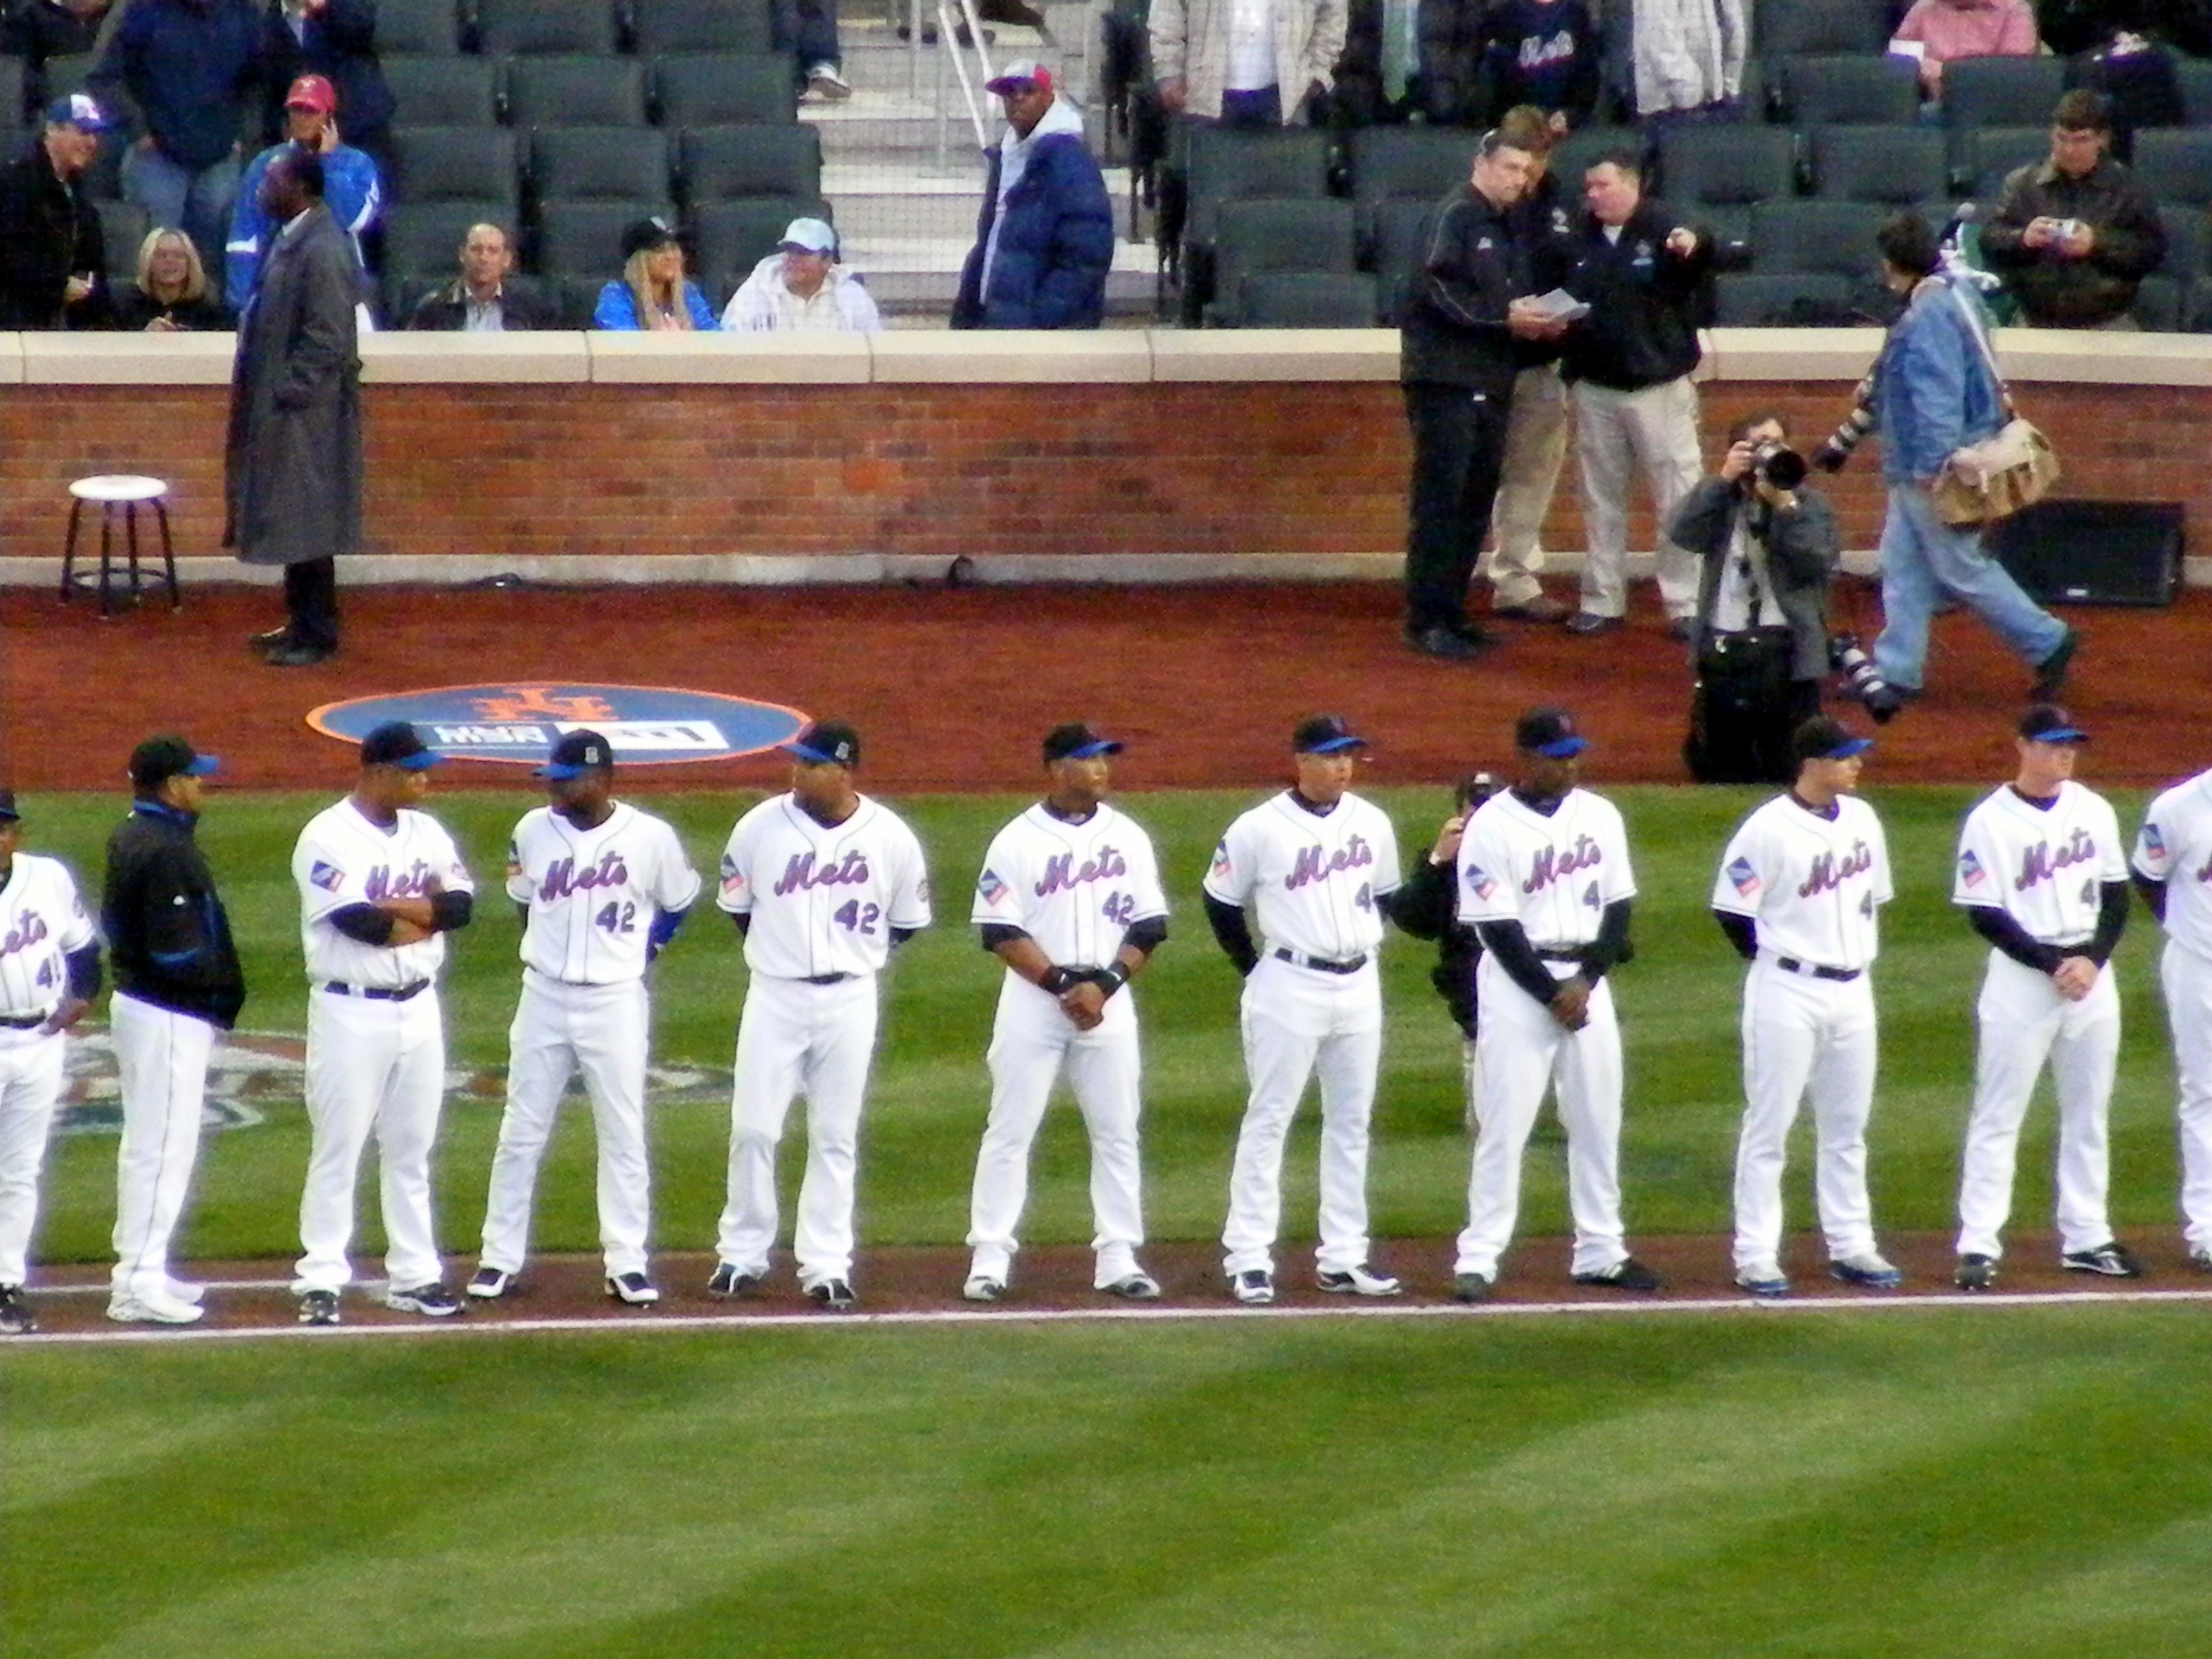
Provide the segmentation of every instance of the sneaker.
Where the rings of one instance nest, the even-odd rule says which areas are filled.
[[[490,1267],[481,1267],[465,1286],[468,1297],[482,1299],[499,1299],[512,1293],[515,1287],[515,1275],[507,1271]]]
[[[831,1311],[846,1311],[854,1309],[857,1300],[854,1291],[849,1282],[842,1279],[834,1278],[818,1282],[806,1288],[805,1293],[810,1301],[818,1306]]]
[[[1410,626],[1404,630],[1403,638],[1407,647],[1424,655],[1450,661],[1470,661],[1480,656],[1488,644],[1486,638],[1469,629],[1438,623],[1416,629]]]
[[[981,1304],[993,1304],[1003,1300],[1008,1292],[1006,1280],[986,1274],[975,1274],[969,1277],[963,1284],[962,1294],[966,1301]]]
[[[2062,1266],[2067,1271],[2118,1278],[2137,1278],[2143,1274],[2142,1261],[2124,1246],[2114,1241],[2108,1242],[2087,1250],[2066,1253],[2062,1256]]]
[[[202,1304],[206,1287],[201,1284],[179,1280],[164,1276],[164,1287],[168,1295],[179,1300],[195,1305]]]
[[[1231,1280],[1232,1294],[1240,1304],[1256,1306],[1271,1304],[1275,1298],[1275,1290],[1272,1273],[1267,1270],[1253,1269],[1234,1274]]]
[[[1954,1275],[1954,1285],[1960,1289],[1971,1291],[1988,1291],[1993,1286],[1997,1276],[1997,1266],[1994,1257],[1980,1253],[1966,1253],[1960,1256]]]
[[[386,1307],[397,1311],[415,1313],[427,1317],[440,1318],[459,1315],[464,1311],[463,1304],[441,1282],[434,1281],[409,1289],[392,1288],[387,1290],[385,1300]]]
[[[1828,1266],[1832,1276],[1843,1283],[1863,1288],[1887,1290],[1897,1288],[1901,1282],[1901,1272],[1876,1252],[1832,1259]]]
[[[1616,631],[1624,626],[1624,619],[1620,617],[1610,617],[1581,611],[1570,617],[1565,624],[1567,631],[1578,636],[1592,636]]]
[[[1495,1284],[1494,1276],[1479,1272],[1470,1271],[1455,1273],[1453,1283],[1453,1294],[1455,1299],[1462,1303],[1471,1304],[1483,1302],[1490,1297]]]
[[[38,1330],[37,1322],[23,1297],[21,1285],[0,1284],[0,1334],[28,1334]]]
[[[1578,1285],[1609,1288],[1638,1292],[1655,1292],[1662,1288],[1662,1281],[1658,1274],[1632,1256],[1629,1256],[1601,1272],[1572,1274],[1573,1282]]]
[[[851,97],[853,88],[835,66],[824,62],[810,66],[806,73],[807,90],[826,100],[841,101]]]
[[[2069,627],[2053,652],[2036,665],[2035,675],[2030,691],[2031,701],[2044,702],[2056,700],[2063,691],[2071,662],[2080,646],[2080,636],[2077,631]]]
[[[1760,1262],[1739,1269],[1735,1277],[1735,1284],[1755,1297],[1772,1299],[1785,1297],[1790,1293],[1790,1282],[1776,1263]]]
[[[1128,1301],[1151,1301],[1158,1299],[1162,1293],[1161,1285],[1148,1273],[1139,1268],[1099,1288],[1102,1293]]]
[[[1371,1297],[1385,1297],[1399,1295],[1402,1287],[1397,1278],[1374,1273],[1366,1264],[1359,1264],[1343,1270],[1322,1270],[1316,1273],[1316,1284],[1322,1291]]]
[[[2198,1248],[2191,1250],[2189,1256],[2189,1266],[2198,1273],[2212,1273],[2212,1248]]]
[[[339,1301],[336,1292],[324,1290],[306,1291],[299,1299],[298,1321],[302,1325],[332,1327],[340,1324]]]
[[[628,1305],[642,1306],[656,1304],[659,1298],[659,1292],[643,1272],[633,1271],[606,1276],[605,1282],[606,1295]]]
[[[741,1296],[761,1283],[763,1275],[742,1270],[727,1262],[719,1262],[706,1287],[710,1295],[727,1298]]]
[[[107,1317],[118,1322],[150,1322],[179,1325],[191,1324],[201,1319],[204,1310],[198,1306],[168,1295],[165,1289],[139,1292],[113,1292],[107,1309]]]

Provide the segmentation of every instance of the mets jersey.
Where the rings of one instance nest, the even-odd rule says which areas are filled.
[[[972,902],[971,922],[1012,926],[1028,934],[1053,964],[1100,968],[1113,963],[1129,925],[1169,914],[1152,842],[1144,830],[1110,805],[1101,804],[1080,823],[1060,818],[1039,802],[1000,830],[987,852]]]
[[[1570,789],[1550,817],[1533,810],[1508,790],[1492,797],[1468,817],[1458,856],[1457,917],[1466,924],[1519,921],[1531,945],[1540,950],[1568,950],[1595,941],[1606,906],[1636,895],[1621,816],[1611,803],[1584,789]]]
[[[1237,817],[1218,845],[1203,890],[1221,902],[1254,907],[1264,954],[1278,947],[1328,960],[1346,961],[1376,951],[1381,943],[1384,923],[1376,902],[1395,890],[1400,883],[1396,834],[1389,818],[1371,803],[1348,793],[1326,814],[1313,813],[1286,790]]]
[[[2167,895],[2163,927],[2170,939],[2198,956],[2212,960],[2212,770],[2160,793],[2152,804],[2136,840],[2133,867],[2148,879],[2166,882]]]
[[[398,989],[434,978],[446,956],[447,942],[442,932],[415,944],[395,947],[368,945],[341,933],[329,920],[339,909],[386,899],[426,898],[440,891],[474,892],[473,880],[447,831],[426,812],[402,808],[390,830],[375,825],[347,798],[322,811],[307,824],[295,843],[291,870],[301,897],[302,946],[309,980],[314,982],[337,981],[363,988]]]
[[[67,987],[65,956],[94,943],[96,936],[68,868],[58,860],[17,852],[4,884],[0,884],[0,1013],[19,1019],[51,1014],[63,1000]]]
[[[933,921],[922,848],[908,825],[881,804],[862,795],[855,811],[841,823],[825,826],[806,812],[788,793],[758,804],[737,822],[721,859],[717,903],[725,912],[750,916],[743,954],[751,972],[788,980],[878,974],[889,958],[890,928],[917,931]]]
[[[1852,796],[1840,796],[1832,819],[1784,794],[1769,800],[1747,817],[1726,847],[1711,900],[1713,909],[1754,920],[1759,946],[1776,956],[1847,971],[1867,969],[1878,955],[1878,909],[1894,897],[1884,831],[1870,805]]]
[[[2008,784],[1992,793],[1969,812],[1961,829],[1952,898],[1956,905],[2003,908],[2034,940],[2049,945],[2086,943],[2096,931],[2104,883],[2127,881],[2127,866],[2116,814],[2102,796],[2069,780],[2048,809],[2038,809]]]
[[[526,966],[552,979],[576,984],[606,985],[641,977],[647,964],[648,938],[657,911],[683,912],[696,899],[701,882],[669,823],[618,801],[607,819],[594,829],[582,830],[549,807],[535,809],[519,822],[510,847],[507,894],[529,909],[520,954]]]

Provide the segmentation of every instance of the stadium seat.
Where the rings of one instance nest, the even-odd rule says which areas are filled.
[[[2144,331],[2158,332],[2180,332],[2188,284],[2171,276],[2155,273],[2143,278],[2129,313]]]
[[[641,196],[618,199],[551,200],[540,204],[531,268],[538,274],[562,276],[597,273],[604,279],[617,273],[624,263],[620,244],[624,228],[639,219],[658,216],[672,226],[678,222],[673,208],[665,199]]]
[[[477,21],[483,51],[499,56],[520,55],[614,53],[621,49],[617,9],[611,0],[477,0]]]
[[[135,280],[139,248],[152,226],[145,211],[137,205],[118,200],[100,200],[94,204],[100,222],[107,276],[117,283]],[[220,264],[220,258],[210,260],[211,281],[220,284],[212,270]]]
[[[775,251],[786,228],[795,217],[811,216],[831,220],[831,208],[826,201],[803,198],[751,198],[708,204],[697,209],[691,217],[694,277],[710,293],[727,295],[761,258]]]
[[[1377,300],[1376,278],[1361,273],[1265,272],[1243,276],[1236,301],[1239,327],[1328,328],[1366,328],[1376,325]]]
[[[531,173],[537,198],[543,203],[629,199],[659,204],[672,196],[671,146],[666,134],[653,128],[565,127],[548,129],[532,135]]]
[[[689,130],[682,135],[678,154],[681,193],[687,203],[696,204],[756,196],[815,197],[821,193],[822,152],[818,131],[812,125],[793,122]]]
[[[540,55],[515,58],[507,65],[506,78],[510,118],[520,128],[641,126],[647,122],[646,66],[637,60],[584,55]]]
[[[501,65],[491,60],[455,54],[384,57],[381,65],[397,106],[396,120],[407,126],[483,126],[498,124],[503,111]]]
[[[789,56],[782,53],[665,53],[653,59],[654,100],[660,124],[675,129],[796,119],[797,95]]]
[[[599,276],[574,275],[544,280],[540,286],[556,298],[562,327],[586,331],[592,327],[598,301],[606,282],[620,276],[618,267]]]
[[[511,228],[520,194],[515,138],[512,131],[467,126],[395,130],[392,141],[395,170],[392,192],[395,200],[415,204],[462,201],[503,208]]]
[[[1477,135],[1461,129],[1407,126],[1371,126],[1353,130],[1350,140],[1350,174],[1352,196],[1370,217],[1374,204],[1386,199],[1411,198],[1431,204],[1468,181]]]
[[[375,45],[380,53],[402,57],[411,55],[453,55],[461,51],[459,15],[455,0],[379,0],[375,13]]]
[[[1431,204],[1409,199],[1379,203],[1375,211],[1369,263],[1376,277],[1378,320],[1388,327],[1401,323],[1407,283],[1419,256],[1421,236]]]
[[[0,57],[0,132],[12,132],[28,123],[33,114],[27,106],[29,93],[26,64],[22,59],[11,57]]]
[[[2175,71],[2187,123],[2192,126],[2212,126],[2212,61],[2175,55]]]
[[[2201,209],[2212,202],[2212,130],[2195,129],[2144,130],[2136,135],[2133,170],[2137,179],[2160,205],[2191,204]]]
[[[1942,108],[1945,126],[1955,135],[1996,126],[2040,125],[2048,132],[2055,106],[2063,91],[2064,67],[2061,60],[2048,57],[1984,57],[1954,60],[1944,66]]]
[[[1925,128],[1837,126],[1820,129],[1811,136],[1814,195],[1826,198],[1913,206],[1946,201],[1950,192],[1944,136]]]
[[[2006,176],[2021,166],[2048,158],[2051,148],[2050,127],[2046,124],[2035,126],[2008,126],[1984,129],[1966,136],[1964,153],[1954,153],[1954,183],[1974,200],[1993,209],[1999,198]]]
[[[1722,272],[1715,279],[1715,325],[1727,327],[1763,327],[1787,325],[1791,307],[1801,303],[1828,309],[1844,309],[1850,304],[1853,284],[1844,276],[1833,273],[1775,273]]]
[[[1802,129],[1838,125],[1911,125],[1918,120],[1919,100],[1917,70],[1911,60],[1883,55],[1806,55],[1780,60],[1777,75],[1781,113],[1786,121]]]
[[[1750,38],[1753,49],[1768,59],[1805,54],[1879,53],[1884,50],[1889,33],[1889,22],[1883,0],[1755,0]]]
[[[392,204],[385,214],[383,264],[387,276],[449,278],[458,271],[459,250],[471,228],[479,222],[498,223],[517,243],[521,239],[513,216],[488,204],[465,202],[424,203],[408,201]]]
[[[1740,240],[1747,234],[1750,207],[1755,203],[1793,198],[1796,181],[1796,139],[1789,129],[1728,123],[1684,125],[1662,131],[1657,183],[1668,205],[1691,220],[1707,226],[1724,240]]]
[[[2185,205],[2179,207],[2160,207],[2160,215],[2166,238],[2166,252],[2159,270],[2184,282],[2212,274],[2212,221],[2202,209]]]
[[[1849,279],[1871,279],[1878,260],[1874,235],[1889,210],[1877,204],[1818,199],[1764,203],[1751,208],[1751,233],[1754,270],[1760,275],[1829,272]]]
[[[1218,210],[1214,245],[1218,300],[1207,315],[1218,325],[1239,326],[1235,302],[1246,276],[1268,272],[1310,272],[1351,274],[1354,269],[1353,209],[1351,204],[1332,199],[1261,198],[1224,202]]]
[[[43,66],[42,94],[46,100],[83,90],[96,63],[96,56],[91,52],[57,56],[48,58]]]
[[[632,20],[639,51],[647,53],[767,53],[775,50],[770,6],[763,0],[635,0]]]
[[[1320,198],[1327,196],[1329,137],[1326,132],[1302,127],[1287,128],[1279,132],[1259,132],[1204,126],[1192,130],[1189,164],[1189,216],[1184,240],[1210,245],[1220,206],[1227,201],[1262,198]]]

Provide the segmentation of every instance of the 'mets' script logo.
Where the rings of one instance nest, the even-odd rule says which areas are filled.
[[[27,950],[48,939],[49,931],[41,916],[37,912],[24,912],[0,940],[0,957],[9,956]]]
[[[2053,880],[2060,870],[2092,860],[2095,853],[2094,842],[2086,830],[2078,827],[2054,854],[2048,841],[2039,841],[2025,849],[2021,872],[2015,881],[2015,890],[2024,891],[2042,882]]]
[[[1533,860],[1530,873],[1521,890],[1533,896],[1555,882],[1565,880],[1581,870],[1596,867],[1602,860],[1601,850],[1591,836],[1582,835],[1564,854],[1553,845],[1545,846]]]
[[[813,889],[838,885],[866,884],[870,878],[870,868],[865,854],[858,849],[848,851],[842,860],[817,864],[811,850],[791,858],[773,890],[779,896]]]
[[[596,890],[627,885],[629,877],[620,852],[610,849],[594,864],[578,870],[574,857],[562,858],[551,863],[539,888],[539,898],[549,902],[574,893],[587,893]]]
[[[1373,850],[1362,836],[1356,834],[1350,836],[1342,847],[1332,852],[1315,844],[1300,848],[1295,855],[1292,867],[1283,881],[1286,890],[1292,890],[1326,879],[1334,873],[1346,870],[1371,866],[1375,861]]]
[[[1077,866],[1073,854],[1063,854],[1048,858],[1042,878],[1035,884],[1036,896],[1042,897],[1102,879],[1117,878],[1127,874],[1127,867],[1124,857],[1109,844],[1101,843],[1091,858]]]
[[[1872,850],[1864,840],[1856,840],[1850,853],[1839,860],[1834,853],[1822,853],[1814,857],[1807,879],[1796,890],[1800,897],[1808,898],[1826,891],[1839,890],[1850,878],[1868,872],[1872,867]]]
[[[378,866],[370,872],[364,883],[365,900],[372,903],[388,898],[405,898],[426,896],[434,891],[434,878],[430,866],[418,859],[410,867],[395,877],[386,866]]]

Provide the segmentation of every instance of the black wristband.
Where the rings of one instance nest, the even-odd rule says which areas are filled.
[[[1130,969],[1118,959],[1100,970],[1099,981],[1106,995],[1109,997],[1127,984],[1131,976]]]
[[[1038,981],[1040,988],[1054,996],[1062,995],[1078,982],[1077,976],[1067,968],[1056,964],[1048,968]]]

